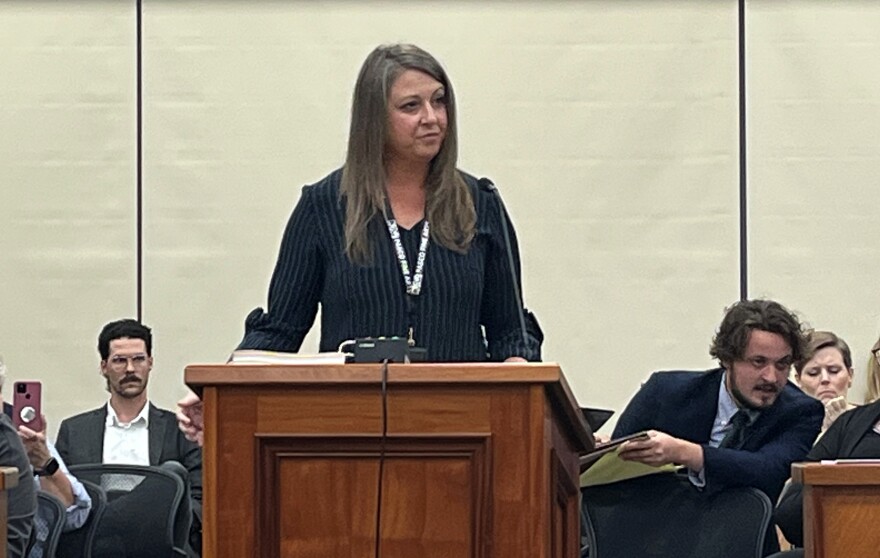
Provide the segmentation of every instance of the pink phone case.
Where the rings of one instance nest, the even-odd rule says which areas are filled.
[[[41,382],[37,381],[16,381],[13,387],[13,421],[16,427],[23,425],[35,431],[42,432],[44,428],[42,419],[41,400]]]

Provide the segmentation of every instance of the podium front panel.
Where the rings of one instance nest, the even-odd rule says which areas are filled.
[[[561,416],[545,382],[388,382],[384,404],[379,384],[362,381],[329,385],[272,381],[271,385],[255,385],[240,381],[203,386],[206,409],[204,536],[205,555],[220,558],[234,557],[373,558],[402,558],[577,557],[579,552],[577,475],[580,440]]]
[[[302,438],[270,435],[258,437],[262,473],[257,478],[258,496],[262,503],[256,536],[260,556],[374,556],[378,532],[381,557],[467,557],[487,556],[476,546],[483,539],[483,522],[488,510],[489,438],[434,438],[428,443],[417,439],[393,438],[382,443],[381,438]]]
[[[805,558],[848,558],[880,556],[880,530],[876,529],[880,521],[880,463],[866,460],[842,460],[834,462],[808,463],[797,463],[792,466],[793,481],[803,484],[804,532]]]

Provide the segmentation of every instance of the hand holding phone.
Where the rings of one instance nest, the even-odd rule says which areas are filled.
[[[42,432],[45,428],[42,417],[41,400],[41,382],[37,381],[18,381],[14,383],[13,392],[13,421],[16,427],[25,426],[36,432]]]

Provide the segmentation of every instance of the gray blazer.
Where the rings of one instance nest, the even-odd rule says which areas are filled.
[[[176,461],[181,463],[188,471],[194,519],[201,526],[202,476],[202,453],[198,445],[187,440],[178,427],[175,415],[170,411],[161,409],[150,403],[148,425],[150,465],[158,465],[167,461]],[[67,465],[103,463],[103,453],[104,433],[107,416],[107,406],[103,404],[100,408],[65,419],[60,426],[55,447]]]
[[[33,522],[37,507],[36,490],[36,485],[33,480],[33,472],[26,452],[15,428],[9,418],[4,414],[0,413],[0,462],[3,466],[16,467],[18,471],[18,484],[8,492],[7,501],[7,540],[0,543],[6,545],[6,557],[11,558],[25,558],[27,554],[27,546],[32,534]]]

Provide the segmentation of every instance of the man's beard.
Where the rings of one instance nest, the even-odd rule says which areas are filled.
[[[731,378],[731,394],[739,406],[742,408],[759,411],[763,410],[775,404],[776,398],[766,406],[758,406],[749,401],[736,384],[735,378]],[[779,390],[777,386],[773,385],[775,392],[778,398]],[[761,384],[761,386],[771,385],[773,384]]]

